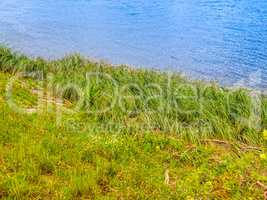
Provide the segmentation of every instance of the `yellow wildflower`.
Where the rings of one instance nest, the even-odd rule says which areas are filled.
[[[266,160],[267,159],[267,155],[265,154],[260,154],[260,159],[262,160]]]
[[[264,130],[263,133],[263,137],[266,141],[267,139],[267,130]]]

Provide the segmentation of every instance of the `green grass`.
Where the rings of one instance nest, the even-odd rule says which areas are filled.
[[[53,61],[34,59],[14,53],[3,47],[0,52],[0,198],[7,199],[263,199],[263,191],[254,184],[258,181],[267,184],[266,171],[266,161],[259,159],[260,151],[246,148],[253,145],[261,149],[265,144],[262,138],[262,131],[267,127],[266,98],[260,95],[258,100],[254,102],[249,90],[242,89],[234,90],[223,88],[214,83],[187,80],[179,75],[140,69],[135,70],[124,66],[113,67],[104,63],[95,63],[76,55]],[[25,76],[16,78],[17,74],[23,72]],[[27,109],[36,108],[38,112],[31,112]],[[62,99],[63,105],[57,102]],[[217,143],[218,139],[225,143]]]

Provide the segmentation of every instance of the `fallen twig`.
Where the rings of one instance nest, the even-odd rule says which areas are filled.
[[[249,150],[262,151],[262,149],[258,147],[250,146],[241,146],[243,147],[239,147],[243,150]]]
[[[233,144],[227,141],[215,139],[205,139],[203,140],[202,141],[202,142],[207,143],[213,143],[227,146],[232,147],[233,145]]]
[[[165,172],[164,177],[165,175],[165,181],[164,181],[166,185],[169,185],[169,171],[168,168]]]
[[[259,181],[258,182],[257,180],[256,185],[260,187],[264,190],[264,200],[267,200],[267,186]]]
[[[258,147],[252,146],[247,145],[239,143],[232,143],[227,141],[215,139],[207,139],[203,140],[203,142],[208,143],[214,143],[224,145],[230,147],[238,146],[238,148],[244,151],[249,150],[262,151],[262,149]]]

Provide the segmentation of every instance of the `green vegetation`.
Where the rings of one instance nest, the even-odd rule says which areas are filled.
[[[40,58],[34,59],[14,53],[4,47],[0,50],[0,198],[7,199],[210,199],[263,199],[263,190],[256,185],[257,181],[267,184],[266,169],[267,162],[261,150],[265,144],[261,133],[267,126],[267,99],[260,94],[252,96],[250,91],[243,89],[237,90],[222,88],[215,84],[187,80],[179,75],[140,69],[131,69],[125,66],[113,67],[107,64],[91,62],[77,55],[70,56],[57,61],[48,61]]]

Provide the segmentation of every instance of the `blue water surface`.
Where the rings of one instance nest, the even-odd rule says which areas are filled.
[[[223,84],[245,84],[250,86],[267,88],[267,0],[262,0],[0,0],[0,42],[5,44],[14,49],[32,56],[40,56],[51,59],[58,58],[70,53],[77,52],[94,59],[102,59],[115,64],[127,64],[139,67],[144,67],[183,72],[192,77],[218,81]]]

